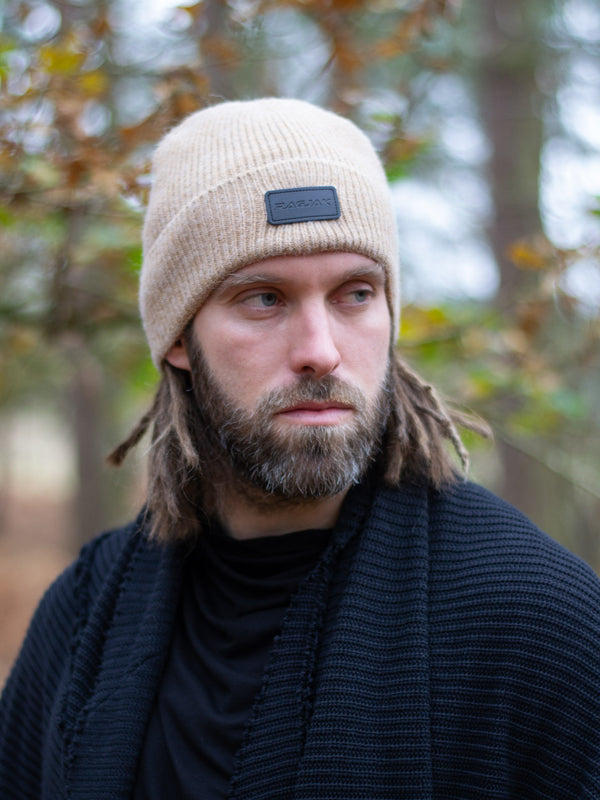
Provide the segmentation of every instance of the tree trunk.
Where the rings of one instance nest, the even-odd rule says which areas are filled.
[[[519,300],[526,292],[530,276],[512,264],[507,254],[510,245],[520,238],[538,232],[541,226],[538,208],[541,148],[543,140],[543,125],[541,115],[542,97],[536,81],[542,50],[540,42],[537,9],[521,0],[485,0],[481,13],[485,16],[482,36],[488,47],[487,56],[481,61],[478,81],[481,117],[491,146],[489,175],[493,201],[493,213],[488,233],[499,271],[500,281],[496,302],[504,314],[512,315]],[[537,477],[530,461],[509,445],[499,441],[498,448],[503,466],[504,480],[500,491],[504,497],[533,517],[537,506]]]
[[[540,156],[543,142],[542,96],[535,77],[544,54],[540,38],[540,19],[531,1],[528,5],[519,0],[485,0],[483,11],[485,15],[484,36],[488,43],[488,55],[482,60],[479,82],[481,116],[491,147],[489,174],[494,206],[494,213],[489,230],[489,239],[498,265],[500,276],[498,303],[510,310],[517,296],[526,286],[528,275],[515,267],[507,256],[507,248],[520,237],[532,235],[540,230],[539,203]]]
[[[75,443],[77,470],[77,483],[74,502],[74,524],[76,540],[74,544],[77,548],[102,531],[107,525],[109,517],[106,506],[105,475],[103,468],[104,454],[102,435],[101,378],[98,367],[92,363],[84,356],[78,359],[79,363],[72,380],[70,391],[71,424]]]

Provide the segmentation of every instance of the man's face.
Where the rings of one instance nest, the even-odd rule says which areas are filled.
[[[206,423],[217,430],[220,442],[239,475],[265,491],[289,497],[315,497],[339,493],[360,478],[378,445],[389,408],[386,383],[390,337],[390,322],[383,269],[366,257],[348,252],[306,256],[276,257],[245,267],[226,279],[200,309],[193,322],[193,342],[188,352],[170,353],[171,364],[191,369],[195,392]]]

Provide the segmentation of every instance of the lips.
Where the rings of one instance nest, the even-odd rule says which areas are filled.
[[[304,424],[334,425],[346,420],[353,411],[353,407],[347,404],[330,401],[319,402],[317,401],[305,401],[280,410],[276,415],[279,419],[284,419],[290,422],[296,422]]]

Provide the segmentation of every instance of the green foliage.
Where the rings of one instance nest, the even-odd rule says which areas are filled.
[[[137,277],[141,263],[140,228],[147,195],[150,150],[160,136],[185,115],[220,98],[292,93],[320,101],[354,117],[373,136],[392,182],[438,169],[448,156],[439,143],[444,134],[443,104],[435,92],[436,79],[446,74],[461,82],[484,118],[491,113],[477,92],[483,71],[516,75],[533,66],[534,74],[552,75],[544,90],[551,100],[556,89],[548,55],[548,25],[561,16],[561,3],[523,4],[500,13],[492,0],[476,4],[466,0],[462,19],[456,2],[435,0],[395,3],[346,0],[257,0],[251,3],[215,0],[185,4],[166,18],[160,31],[136,33],[115,0],[84,4],[79,0],[4,0],[0,24],[0,407],[15,408],[29,399],[57,398],[68,386],[83,359],[91,359],[107,385],[121,387],[110,395],[110,414],[123,428],[150,399],[157,377],[140,330],[137,308]],[[541,441],[542,458],[575,447],[600,481],[593,439],[600,427],[598,404],[600,322],[564,289],[564,276],[579,259],[598,260],[598,248],[590,241],[570,250],[559,249],[537,230],[527,229],[501,243],[504,269],[517,277],[513,291],[483,307],[466,302],[413,305],[404,310],[400,344],[412,362],[446,393],[491,421],[499,439]],[[496,208],[518,209],[524,221],[523,197],[537,196],[537,185],[516,196],[510,180],[499,194],[491,177]],[[528,154],[541,145],[511,137],[509,146]],[[532,184],[532,159],[527,155],[519,180]],[[529,97],[538,120],[544,91]],[[522,32],[541,29],[534,49]],[[486,28],[492,18],[498,23],[492,34]]]
[[[0,232],[1,266],[0,343],[7,365],[20,358],[25,338],[34,352],[42,339],[55,354],[70,353],[72,340],[95,355],[106,371],[121,371],[126,384],[137,371],[109,343],[112,337],[121,347],[123,335],[139,340],[135,282],[141,262],[140,226],[147,190],[150,149],[162,132],[190,112],[212,101],[211,91],[236,96],[252,87],[254,94],[276,92],[277,64],[282,58],[274,31],[285,12],[292,31],[303,27],[323,43],[319,79],[330,95],[329,102],[359,116],[371,90],[369,85],[383,65],[403,66],[404,77],[393,78],[395,92],[409,93],[415,51],[451,9],[451,4],[424,2],[397,9],[361,2],[260,2],[247,7],[217,2],[191,3],[178,11],[179,25],[154,34],[154,44],[139,40],[134,31],[125,34],[116,4],[70,2],[33,4],[26,0],[7,0],[3,9],[0,60],[3,93],[0,109]],[[425,142],[405,135],[402,116],[372,112],[362,121],[372,127],[394,179],[406,175]],[[149,91],[134,120],[125,101],[132,86]],[[31,370],[31,392],[37,393],[45,370]],[[0,404],[18,402],[18,392],[0,393]],[[186,48],[187,58],[181,63],[172,60],[177,47]],[[133,51],[143,47],[148,56],[138,61]],[[316,77],[306,70],[307,82]],[[132,53],[124,56],[126,42]]]

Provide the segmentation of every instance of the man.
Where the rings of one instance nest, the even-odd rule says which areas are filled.
[[[300,101],[267,99],[242,103],[225,103],[192,115],[163,139],[154,158],[154,182],[144,229],[141,311],[152,354],[163,376],[153,406],[128,440],[111,455],[116,464],[152,425],[148,504],[134,524],[93,541],[44,597],[3,696],[0,720],[0,794],[2,798],[253,798],[485,799],[598,798],[600,786],[600,583],[591,570],[537,530],[521,514],[460,475],[446,443],[466,462],[454,421],[430,388],[404,366],[393,350],[398,328],[398,267],[394,214],[382,166],[365,136],[349,121]]]

